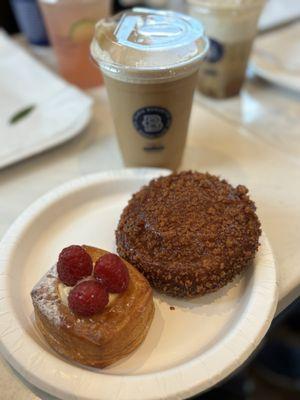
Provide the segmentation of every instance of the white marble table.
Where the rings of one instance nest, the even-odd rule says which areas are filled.
[[[235,122],[231,122],[206,109],[201,101],[196,97],[193,108],[187,144],[181,169],[196,169],[200,171],[206,171],[226,177],[233,184],[244,183],[250,190],[251,196],[256,202],[263,227],[269,238],[274,251],[280,277],[278,313],[300,295],[300,170],[298,160],[290,153],[273,146],[262,138],[249,132]],[[65,181],[82,175],[104,170],[122,168],[122,162],[114,134],[114,128],[104,88],[89,91],[95,100],[94,113],[90,124],[80,136],[57,148],[16,165],[0,171],[0,237],[17,216],[37,198]],[[53,399],[30,386],[9,367],[4,360],[0,359],[0,400],[14,400]],[[49,54],[40,55],[49,61]],[[280,88],[274,91],[280,96]]]

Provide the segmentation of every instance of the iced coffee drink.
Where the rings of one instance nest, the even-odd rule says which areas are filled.
[[[175,169],[179,166],[184,149],[194,91],[200,64],[208,46],[201,24],[189,17],[179,13],[142,9],[138,8],[99,22],[92,45],[92,54],[102,71],[110,102],[119,144],[125,164],[129,166],[142,166],[165,167]]]
[[[223,98],[233,96],[239,93],[245,78],[246,69],[254,38],[256,34],[257,26],[257,22],[264,4],[265,0],[187,0],[189,14],[198,19],[203,23],[205,31],[209,38],[210,47],[204,62],[200,65],[198,87],[201,92],[212,97]]]

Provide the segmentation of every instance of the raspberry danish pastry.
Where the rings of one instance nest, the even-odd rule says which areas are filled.
[[[147,280],[130,264],[116,255],[94,247],[73,245],[66,248],[60,253],[57,264],[36,284],[31,293],[37,326],[51,347],[60,354],[73,361],[93,367],[103,368],[117,361],[130,353],[138,347],[144,339],[152,322],[154,311],[152,292]]]

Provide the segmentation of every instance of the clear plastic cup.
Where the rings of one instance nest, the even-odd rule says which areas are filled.
[[[102,77],[94,64],[90,58],[90,43],[94,34],[94,27],[99,18],[104,18],[110,14],[111,6],[111,0],[39,0],[44,19],[58,62],[59,71],[64,78],[70,82],[82,88],[88,88],[102,84]]]
[[[204,63],[202,63],[199,73],[198,87],[200,91],[206,95],[217,98],[224,98],[233,96],[238,94],[243,84],[247,65],[252,46],[257,30],[257,23],[266,0],[186,0],[189,14],[203,23],[205,31],[209,38],[210,44],[210,48]]]
[[[119,143],[125,164],[129,166],[157,166],[175,169],[179,166],[184,149],[194,91],[200,64],[208,48],[208,42],[200,23],[185,15],[168,11],[162,11],[136,8],[111,18],[99,21],[91,47],[92,56],[101,68],[108,93]]]

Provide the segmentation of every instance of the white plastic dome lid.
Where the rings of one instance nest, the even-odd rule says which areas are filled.
[[[164,76],[163,70],[169,74],[180,68],[189,69],[193,64],[197,64],[207,51],[208,43],[204,30],[200,22],[186,15],[170,11],[155,10],[142,8],[135,8],[112,17],[101,20],[97,23],[91,49],[94,60],[98,63],[105,72],[116,74],[126,71],[132,73],[146,72],[150,74],[159,71]]]

